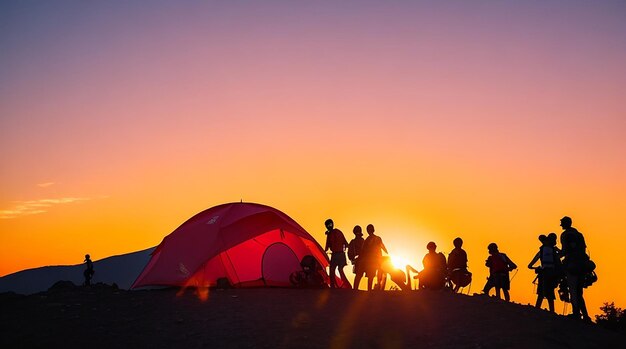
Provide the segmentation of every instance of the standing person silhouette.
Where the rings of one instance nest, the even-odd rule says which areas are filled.
[[[496,294],[497,298],[501,299],[501,289],[504,294],[505,301],[510,301],[510,296],[509,292],[510,286],[509,272],[517,268],[516,264],[512,262],[506,254],[499,252],[498,247],[495,243],[490,243],[488,246],[488,250],[490,255],[486,261],[486,265],[490,270],[490,279],[492,286],[496,288]]]
[[[540,235],[539,239],[542,244],[537,253],[528,265],[528,268],[536,270],[538,283],[537,288],[537,298],[535,306],[536,308],[540,308],[544,298],[547,299],[550,311],[554,312],[555,289],[557,285],[557,262],[559,258],[557,250],[553,245],[552,240],[555,238],[549,238],[544,235]],[[541,262],[540,267],[536,268],[533,266],[537,261]]]
[[[585,266],[589,259],[585,251],[586,245],[584,237],[577,229],[572,227],[572,219],[566,215],[560,221],[560,225],[563,229],[560,239],[563,258],[563,264],[572,306],[572,313],[570,317],[588,322],[592,322],[588,314],[583,294],[583,278],[585,270]]]
[[[84,262],[85,262],[86,268],[83,273],[85,280],[84,285],[86,286],[90,286],[91,284],[91,280],[95,272],[93,267],[93,263],[90,258],[90,254],[86,254]]]
[[[339,229],[334,228],[334,223],[332,219],[328,219],[324,222],[327,229],[326,233],[326,242],[325,251],[331,250],[331,256],[329,269],[330,283],[330,288],[337,288],[335,269],[338,269],[343,284],[342,288],[351,288],[351,287],[343,269],[347,263],[346,259],[345,248],[349,245],[343,234]]]
[[[382,284],[382,278],[387,276],[381,271],[382,255],[382,251],[388,254],[388,252],[381,238],[375,234],[375,228],[371,223],[366,228],[368,235],[365,241],[364,246],[365,268],[366,276],[368,279],[368,291],[372,290],[374,277],[377,277],[377,288],[380,288]]]
[[[356,237],[350,241],[348,245],[348,257],[353,265],[353,271],[355,275],[354,284],[353,289],[358,290],[360,282],[364,273],[365,273],[364,266],[363,258],[361,257],[363,253],[363,247],[365,241],[363,237],[362,229],[358,224],[353,228],[353,232]]]

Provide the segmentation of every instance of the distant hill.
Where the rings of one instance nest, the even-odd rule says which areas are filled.
[[[56,282],[62,280],[70,281],[80,286],[84,281],[83,272],[85,268],[84,264],[78,264],[76,265],[48,266],[20,271],[0,278],[0,292],[13,292],[26,295],[35,293],[45,291]],[[149,261],[150,255],[154,248],[148,249],[126,254],[108,257],[100,260],[94,261],[94,268],[95,272],[92,282],[96,283],[99,282],[110,284],[116,283],[120,289],[129,289],[132,284]]]

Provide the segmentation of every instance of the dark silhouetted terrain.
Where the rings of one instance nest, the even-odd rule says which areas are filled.
[[[182,292],[173,289],[126,291],[103,285],[87,288],[60,283],[47,292],[26,296],[9,293],[0,294],[0,327],[2,331],[0,348],[58,347],[71,348],[143,347],[148,348],[433,348],[615,348],[626,341],[626,337],[591,324],[586,324],[522,305],[507,303],[483,296],[469,296],[421,291],[401,292],[397,291],[371,292],[340,290],[252,289],[212,290],[202,296],[192,289]]]

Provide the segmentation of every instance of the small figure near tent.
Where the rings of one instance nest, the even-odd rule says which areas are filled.
[[[354,285],[353,289],[358,290],[359,285],[362,278],[365,272],[363,258],[361,258],[363,250],[365,239],[364,240],[361,226],[357,225],[353,228],[353,232],[356,237],[350,241],[348,245],[348,257],[351,262],[353,266],[353,273],[355,274]]]
[[[466,251],[462,249],[463,241],[459,236],[452,241],[455,247],[448,256],[448,277],[454,286],[453,291],[458,292],[461,287],[465,287],[471,283],[472,277],[472,273],[468,271],[468,267],[467,266],[468,260]]]
[[[497,298],[501,299],[501,289],[504,294],[504,297],[507,302],[510,301],[510,293],[509,295],[510,285],[509,272],[517,268],[517,265],[504,253],[499,252],[498,247],[496,243],[490,243],[488,246],[489,256],[486,261],[486,266],[489,267],[490,273],[490,279],[487,284],[496,288],[496,294]]]
[[[325,273],[324,269],[316,259],[311,255],[305,255],[302,259],[300,263],[302,270],[292,272],[290,276],[290,281],[293,286],[299,288],[327,288],[328,286],[325,281]]]
[[[557,286],[558,281],[557,262],[559,258],[557,251],[554,246],[556,242],[556,234],[551,238],[542,234],[539,236],[539,240],[542,244],[537,253],[528,265],[528,268],[535,270],[537,283],[537,298],[535,307],[540,309],[544,298],[547,299],[550,311],[554,312],[555,289]],[[540,267],[533,267],[536,262],[540,261]]]
[[[83,273],[85,280],[84,285],[86,286],[90,286],[91,284],[91,280],[95,272],[94,268],[93,267],[93,263],[91,259],[89,254],[87,254],[86,253],[84,263],[85,261],[86,268]]]
[[[373,281],[376,276],[377,282],[376,288],[380,290],[383,273],[380,269],[382,261],[382,252],[389,254],[380,236],[375,235],[375,227],[370,223],[366,228],[368,236],[365,240],[363,249],[364,267],[368,281],[368,291],[371,291],[373,286]]]
[[[569,291],[569,296],[572,306],[572,313],[570,316],[576,319],[581,319],[587,322],[592,322],[588,314],[583,294],[583,290],[585,286],[584,277],[587,272],[592,272],[595,266],[586,253],[586,245],[584,237],[576,228],[572,227],[572,219],[566,215],[560,221],[560,225],[563,229],[560,239],[563,258],[563,265]]]
[[[333,288],[339,287],[337,286],[335,270],[338,269],[342,282],[340,286],[343,288],[351,288],[351,287],[343,269],[347,264],[345,250],[348,246],[348,243],[343,234],[339,229],[334,228],[334,223],[332,219],[328,219],[324,222],[327,229],[326,233],[326,240],[325,251],[331,250],[330,267],[329,265],[330,287]]]
[[[446,282],[447,266],[445,255],[440,252],[436,252],[437,245],[432,241],[427,244],[428,253],[424,256],[423,261],[424,269],[418,274],[419,282],[419,288],[424,289],[439,290],[444,287]]]

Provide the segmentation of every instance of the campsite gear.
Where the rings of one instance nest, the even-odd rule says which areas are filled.
[[[594,272],[596,271],[591,271],[583,275],[583,288],[586,288],[594,284],[598,279],[597,274]]]
[[[469,285],[471,283],[472,279],[472,273],[465,269],[460,268],[456,268],[450,272],[450,276],[449,278],[455,286],[456,285],[460,287],[465,287]]]
[[[290,275],[301,268],[300,261],[309,254],[324,268],[330,264],[322,248],[308,232],[286,214],[274,208],[260,204],[235,202],[213,207],[195,215],[163,239],[153,252],[150,260],[132,286],[134,288],[151,285],[185,286],[198,287],[214,287],[218,278],[226,278],[234,288],[266,286],[291,287]],[[323,271],[324,283],[328,280],[327,274]]]
[[[558,291],[559,299],[562,301],[567,303],[570,302],[569,291],[566,279],[562,278],[559,282]]]
[[[515,272],[514,272],[512,277],[511,277],[509,282],[513,282],[512,281],[515,277],[517,274],[519,270],[517,269],[515,269]]]

